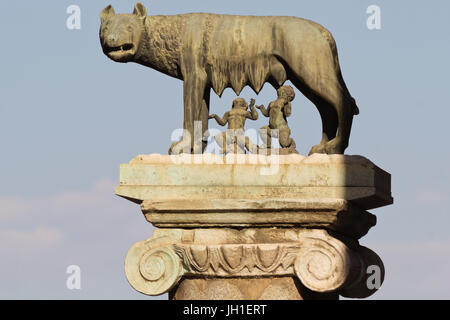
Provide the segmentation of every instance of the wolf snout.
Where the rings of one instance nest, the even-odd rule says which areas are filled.
[[[111,34],[106,37],[106,41],[107,43],[112,44],[116,42],[117,40],[117,36],[115,34]]]

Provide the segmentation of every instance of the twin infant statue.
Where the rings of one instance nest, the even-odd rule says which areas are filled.
[[[214,137],[221,149],[223,154],[232,153],[245,153],[246,150],[250,153],[254,154],[259,153],[272,154],[273,149],[271,143],[272,137],[278,138],[281,148],[275,150],[280,154],[298,153],[296,149],[296,145],[294,141],[290,136],[291,132],[286,119],[291,115],[291,103],[295,97],[295,93],[292,87],[288,85],[284,85],[277,90],[277,99],[271,102],[267,108],[262,105],[256,107],[265,117],[269,117],[269,125],[261,127],[259,131],[263,144],[260,146],[254,145],[249,138],[244,135],[244,127],[246,119],[257,120],[258,114],[255,108],[255,100],[251,98],[250,107],[244,99],[239,97],[233,101],[232,110],[226,112],[222,118],[215,114],[210,115],[209,119],[214,118],[220,126],[224,126],[228,123],[227,131],[219,134]]]

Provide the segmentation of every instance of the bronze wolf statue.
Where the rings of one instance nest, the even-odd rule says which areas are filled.
[[[194,145],[194,121],[202,121],[203,133],[208,127],[210,92],[212,88],[220,97],[226,87],[231,87],[238,95],[247,84],[258,94],[261,89],[266,81],[277,89],[288,80],[310,100],[315,104],[321,115],[323,133],[321,142],[312,148],[310,153],[342,154],[348,145],[353,116],[360,112],[348,90],[341,74],[335,41],[329,31],[320,25],[311,21],[294,17],[260,16],[240,16],[197,13],[168,16],[147,16],[146,8],[140,3],[136,3],[133,14],[116,14],[110,5],[101,12],[100,38],[103,51],[108,57],[117,62],[135,62],[184,81],[184,127],[190,134],[185,136],[171,147],[171,151]]]

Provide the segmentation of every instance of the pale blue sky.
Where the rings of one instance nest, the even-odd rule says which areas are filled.
[[[0,66],[0,149],[1,158],[0,211],[0,298],[141,298],[127,283],[123,271],[124,256],[130,245],[151,236],[151,227],[144,220],[137,205],[113,195],[113,187],[118,184],[119,164],[127,162],[137,154],[168,152],[171,132],[182,125],[182,82],[136,64],[117,64],[103,55],[98,39],[99,13],[110,2],[118,13],[130,13],[135,1],[87,0],[58,1],[1,1],[0,6],[0,36],[2,43]],[[379,253],[386,265],[386,282],[374,298],[450,298],[448,272],[450,268],[450,173],[449,122],[450,114],[449,65],[450,49],[450,3],[446,1],[332,1],[266,1],[144,0],[149,15],[195,12],[264,15],[291,15],[311,19],[327,27],[336,39],[344,78],[361,111],[354,121],[350,146],[345,153],[363,155],[391,174],[395,205],[371,211],[378,216],[378,223],[360,243]],[[320,140],[321,130],[319,115],[314,106],[298,92],[290,122],[300,152],[304,154]],[[82,291],[68,291],[65,286],[65,268],[70,264],[79,264],[82,270]],[[366,26],[366,9],[371,3],[381,6],[381,30],[369,31]],[[211,111],[222,115],[230,106],[235,94],[228,88],[221,99],[213,94]],[[66,9],[71,3],[81,6],[81,30],[68,30]],[[268,84],[258,97],[247,87],[241,95],[245,98],[256,97],[257,104],[267,104],[275,95],[274,89]],[[260,127],[264,120],[260,120],[248,126]]]

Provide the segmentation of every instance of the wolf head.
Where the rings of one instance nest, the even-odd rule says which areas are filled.
[[[111,5],[110,5],[103,10],[100,15],[101,20],[100,33],[100,39],[103,51],[109,58],[117,62],[127,62],[132,60],[139,48],[139,44],[142,37],[145,32],[144,26],[147,15],[147,11],[143,4],[139,2],[135,5],[133,14],[115,14],[114,10]]]

